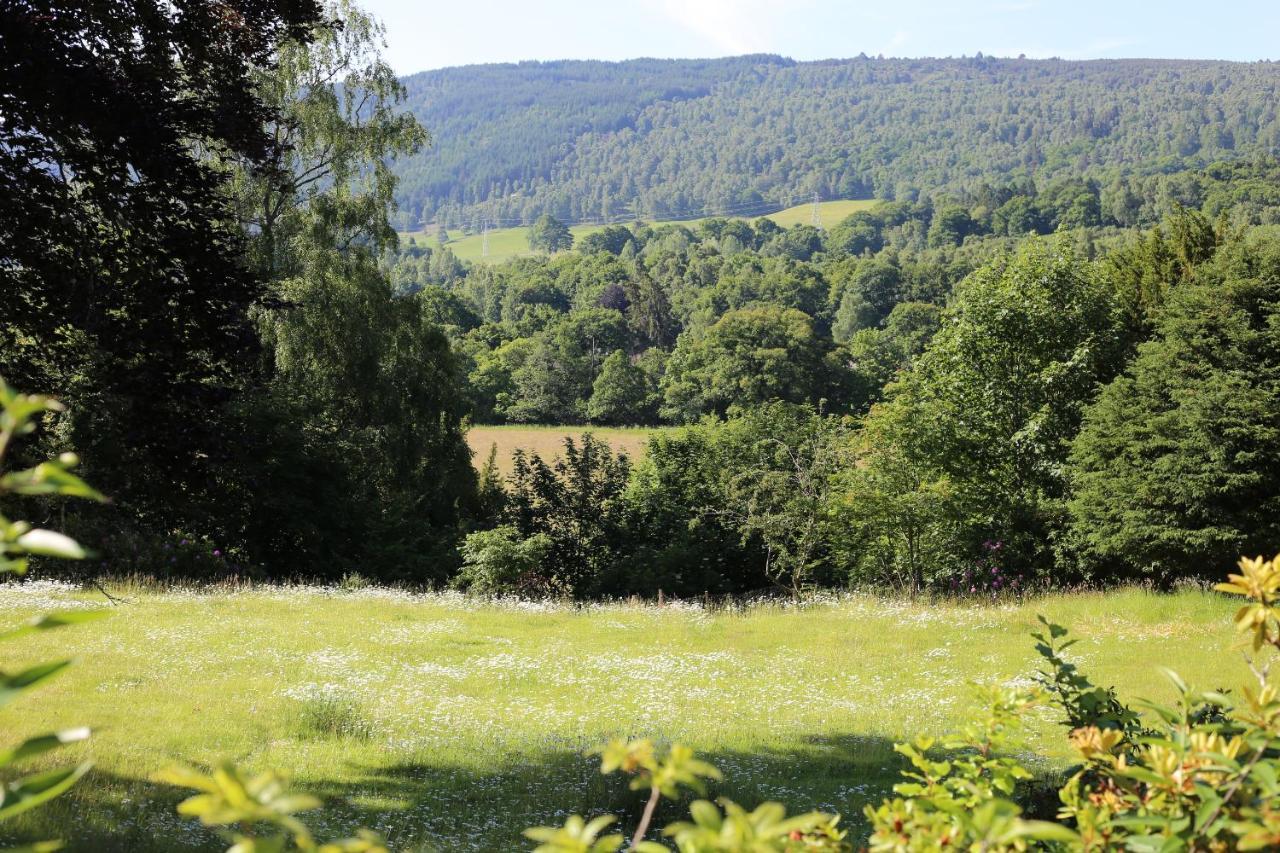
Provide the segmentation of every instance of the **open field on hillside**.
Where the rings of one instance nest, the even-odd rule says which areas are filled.
[[[880,204],[880,200],[843,200],[820,202],[818,206],[821,227],[829,229],[851,214],[861,210],[869,210]],[[789,227],[799,224],[812,224],[813,204],[802,204],[779,211],[766,217],[783,227]]]
[[[576,441],[585,432],[590,432],[597,438],[608,443],[615,451],[625,452],[634,463],[644,455],[648,438],[663,427],[643,428],[576,427],[523,425],[504,425],[500,426],[473,426],[468,430],[466,440],[473,452],[473,461],[477,469],[485,463],[492,447],[497,445],[497,460],[499,469],[504,475],[510,472],[513,451],[519,449],[536,453],[548,461],[554,456],[561,455],[566,437],[573,437]]]
[[[1160,595],[1139,591],[1060,595],[1004,605],[910,602],[854,595],[798,609],[764,604],[733,612],[709,612],[693,606],[483,604],[457,597],[370,589],[347,593],[320,588],[267,588],[197,592],[115,589],[128,599],[105,620],[9,642],[6,667],[74,655],[76,666],[6,710],[6,743],[53,728],[92,724],[95,736],[79,750],[97,768],[70,794],[12,823],[27,837],[66,836],[72,851],[220,850],[211,833],[172,813],[180,794],[147,781],[149,773],[175,762],[212,763],[230,757],[249,769],[278,768],[329,803],[316,825],[332,837],[363,823],[383,831],[397,850],[528,850],[518,831],[528,825],[561,820],[567,812],[613,812],[633,821],[642,802],[617,779],[604,779],[583,752],[612,736],[650,736],[689,743],[722,769],[727,779],[714,791],[744,803],[776,798],[794,809],[816,806],[837,810],[861,833],[860,809],[888,791],[899,763],[890,745],[913,732],[940,733],[958,724],[970,707],[969,681],[1026,683],[1038,663],[1027,635],[1038,612],[1075,628],[1083,639],[1071,655],[1101,683],[1117,685],[1123,698],[1172,695],[1155,665],[1166,663],[1200,686],[1231,686],[1245,675],[1238,654],[1227,652],[1233,603],[1209,592]],[[46,583],[0,585],[0,629],[53,608],[103,607],[102,596]],[[1036,766],[1048,773],[1067,759],[1062,731],[1046,708],[1034,720],[1018,746],[1048,757]],[[667,807],[658,824],[677,815]]]
[[[484,253],[484,237],[479,234],[463,236],[459,230],[452,232],[453,239],[447,245],[458,258],[467,261],[499,262],[514,257],[534,255],[527,242],[527,227],[492,229],[488,236],[488,255]],[[819,203],[819,210],[822,227],[830,228],[855,211],[871,209],[880,202],[876,200],[840,200]],[[799,224],[809,224],[812,220],[812,204],[802,204],[766,216],[785,228]],[[430,247],[436,246],[434,231],[401,232],[401,239],[406,244],[410,236]],[[602,230],[602,226],[579,225],[570,227],[576,241],[589,234]],[[699,220],[688,220],[677,223],[691,226],[696,225]]]

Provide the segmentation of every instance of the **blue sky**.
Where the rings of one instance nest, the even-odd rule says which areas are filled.
[[[356,0],[387,23],[388,58],[400,74],[453,65],[533,59],[589,58],[614,60],[637,57],[713,57],[755,52],[777,53],[803,60],[857,55],[932,56],[986,55],[1072,58],[1155,57],[1280,60],[1280,0],[1200,0],[974,0],[965,3],[934,0],[569,0]]]

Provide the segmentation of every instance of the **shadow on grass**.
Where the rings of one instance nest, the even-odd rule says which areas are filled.
[[[309,778],[301,770],[295,788],[322,797],[326,808],[305,817],[319,839],[332,840],[352,834],[357,827],[366,826],[381,832],[395,851],[507,851],[532,849],[519,833],[527,826],[562,823],[567,814],[615,814],[624,828],[634,826],[644,805],[645,793],[629,791],[625,777],[600,775],[598,760],[566,749],[552,749],[536,754],[509,757],[487,772],[426,762],[379,764],[351,763],[343,779]],[[725,780],[709,787],[709,796],[725,796],[749,807],[768,799],[783,802],[792,813],[816,808],[840,813],[855,838],[866,832],[861,808],[888,795],[903,763],[888,740],[878,736],[807,737],[800,746],[783,750],[713,751],[699,753],[724,772]],[[74,792],[17,822],[18,834],[0,833],[0,841],[9,843],[61,837],[69,850],[102,853],[157,853],[178,850],[225,850],[215,833],[175,814],[174,807],[185,795],[182,791],[133,778],[95,772]],[[655,818],[656,827],[687,816],[688,797],[682,802],[663,802]]]

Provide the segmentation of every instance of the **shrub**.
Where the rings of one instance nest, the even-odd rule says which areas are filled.
[[[480,594],[499,594],[503,593],[532,594],[550,592],[549,579],[543,569],[552,545],[551,537],[542,532],[523,539],[513,525],[503,525],[493,529],[469,534],[460,547],[464,565],[453,583],[458,587]]]
[[[564,454],[548,463],[536,454],[528,455],[516,450],[503,520],[514,527],[522,539],[544,535],[545,549],[541,582],[547,591],[562,591],[578,596],[598,594],[601,574],[611,566],[625,544],[625,506],[621,498],[631,470],[627,456],[614,453],[608,444],[587,433],[577,443],[571,436],[564,439]]]
[[[897,747],[912,763],[905,782],[895,787],[897,796],[865,811],[872,824],[871,851],[958,849],[1005,851],[1036,849],[1084,851],[1260,850],[1280,848],[1280,689],[1269,672],[1280,651],[1280,559],[1241,559],[1239,571],[1217,589],[1247,598],[1233,619],[1252,653],[1248,659],[1255,681],[1242,687],[1237,700],[1217,691],[1197,691],[1169,672],[1179,700],[1173,705],[1145,702],[1149,716],[1139,716],[1117,701],[1113,691],[1096,688],[1062,657],[1066,629],[1044,622],[1047,631],[1038,633],[1039,650],[1051,666],[1040,678],[1041,692],[997,690],[988,695],[989,711],[961,735],[943,742],[946,747],[962,751],[950,758],[930,759],[928,738]],[[999,755],[1009,729],[1046,694],[1065,712],[1070,743],[1080,763],[1059,792],[1061,806],[1055,822],[1026,820],[1012,797],[1018,782],[1031,776],[1016,760]]]

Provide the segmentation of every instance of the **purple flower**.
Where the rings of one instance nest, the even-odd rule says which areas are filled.
[[[222,552],[220,550],[216,549],[212,552],[214,557],[220,557],[222,556]]]

